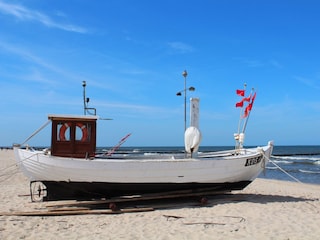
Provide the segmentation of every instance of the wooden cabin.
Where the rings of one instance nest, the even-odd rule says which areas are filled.
[[[52,122],[51,152],[51,155],[56,156],[66,157],[81,158],[89,158],[94,157],[96,149],[96,120],[99,118],[96,116],[83,116],[61,115],[49,115],[48,117]]]

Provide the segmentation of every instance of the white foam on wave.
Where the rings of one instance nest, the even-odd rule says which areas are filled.
[[[299,169],[300,172],[305,173],[316,174],[320,174],[320,171],[313,171],[307,170]]]
[[[273,170],[275,170],[279,168],[277,167],[271,167],[267,166],[266,169]]]
[[[280,160],[273,160],[273,162],[277,163],[288,164],[292,164],[293,162],[292,161]]]

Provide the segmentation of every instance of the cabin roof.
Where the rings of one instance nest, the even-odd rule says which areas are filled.
[[[48,119],[53,120],[76,120],[87,121],[97,120],[99,117],[95,115],[74,115],[58,114],[49,114],[48,117]]]

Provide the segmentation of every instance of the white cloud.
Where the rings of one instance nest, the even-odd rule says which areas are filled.
[[[56,65],[51,63],[29,51],[19,47],[10,44],[2,41],[0,40],[0,51],[2,48],[2,50],[10,53],[13,54],[18,57],[27,62],[32,63],[31,68],[32,69],[33,69],[32,65],[35,64],[43,68],[42,70],[47,70],[53,73],[58,74],[69,81],[78,81],[81,77],[76,74],[68,72]],[[38,74],[38,78],[39,82],[42,79],[46,78],[43,75],[40,79]],[[53,81],[48,81],[51,82]]]
[[[41,66],[54,71],[58,71],[59,70],[55,67],[49,64],[42,59],[35,55],[23,49],[12,45],[2,41],[0,41],[0,48],[4,49],[6,51],[14,54],[26,60],[37,64]]]
[[[194,51],[193,47],[185,43],[181,42],[170,42],[168,43],[169,47],[170,47],[174,50],[181,53],[185,53],[192,52]]]
[[[253,68],[265,66],[263,65],[266,65],[259,60],[252,59],[248,59],[243,57],[234,57],[233,59],[240,62],[240,63],[244,64],[249,67]]]
[[[320,87],[314,80],[299,76],[295,76],[294,78],[305,85],[311,88],[316,89],[320,89]]]
[[[1,13],[11,15],[20,20],[25,21],[33,21],[38,22],[48,27],[52,28],[56,28],[67,31],[81,33],[86,33],[87,31],[86,29],[81,27],[69,24],[64,24],[58,23],[53,20],[48,16],[40,12],[33,10],[27,8],[23,6],[15,4],[11,4],[0,1],[0,11]]]
[[[270,60],[270,64],[275,67],[279,69],[282,69],[283,67],[278,61],[274,60]]]

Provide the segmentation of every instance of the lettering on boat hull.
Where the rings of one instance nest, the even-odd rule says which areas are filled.
[[[262,155],[255,157],[246,159],[246,161],[245,166],[249,166],[254,165],[260,163],[263,157]]]

